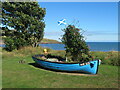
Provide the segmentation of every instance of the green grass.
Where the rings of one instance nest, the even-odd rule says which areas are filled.
[[[24,48],[18,51],[9,52],[3,51],[2,67],[3,71],[2,72],[2,87],[5,88],[118,88],[118,68],[117,66],[105,65],[100,65],[98,74],[96,75],[82,76],[78,75],[62,74],[61,73],[52,71],[46,70],[29,65],[29,63],[34,63],[34,62],[31,57],[32,55],[36,54],[43,53],[43,48],[39,47],[40,48],[34,48],[26,47],[28,48]],[[52,53],[61,54],[65,53],[62,51],[56,51],[49,49]],[[22,61],[24,58],[25,63],[24,64],[18,63],[21,59]]]

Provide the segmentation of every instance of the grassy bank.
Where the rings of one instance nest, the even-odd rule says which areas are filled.
[[[62,43],[56,40],[44,38],[44,39],[41,40],[43,41],[39,42],[45,44],[52,43],[50,44],[55,43]]]
[[[39,47],[38,48],[26,47],[27,48],[23,48],[20,50],[15,50],[12,52],[2,51],[2,66],[3,71],[2,74],[3,74],[2,78],[2,82],[3,88],[118,88],[118,68],[117,66],[107,65],[107,63],[102,63],[104,64],[100,65],[99,70],[97,75],[82,76],[78,75],[62,74],[59,72],[50,71],[40,68],[38,68],[33,65],[34,63],[34,62],[31,57],[33,55],[38,54],[42,54],[43,52],[43,48]],[[104,58],[102,59],[106,58],[106,55],[109,54],[111,55],[111,52],[90,52],[95,56],[97,56],[97,58],[101,56],[101,59]],[[49,49],[48,51],[54,54],[60,55],[64,57],[64,51],[57,51]],[[113,57],[115,57],[117,54],[117,52],[112,52]],[[24,63],[19,63],[20,60],[24,60],[26,62]],[[102,60],[102,61],[106,62],[103,60]],[[109,60],[111,59],[110,57]],[[114,55],[115,53],[115,56]]]

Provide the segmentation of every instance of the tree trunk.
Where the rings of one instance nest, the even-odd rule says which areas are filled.
[[[32,47],[38,47],[39,45],[39,43],[38,42],[34,42],[32,45]]]

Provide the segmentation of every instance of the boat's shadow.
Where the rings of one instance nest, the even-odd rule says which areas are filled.
[[[89,73],[82,72],[78,72],[80,73],[73,71],[75,72],[71,71],[64,71],[56,70],[45,68],[36,63],[27,63],[30,65],[35,66],[33,67],[37,68],[50,71],[63,73],[67,73],[71,74],[69,73],[74,74],[87,74],[85,75],[89,74],[90,75]]]

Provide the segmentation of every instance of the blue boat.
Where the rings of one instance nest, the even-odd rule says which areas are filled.
[[[31,57],[33,58],[33,59],[36,63],[45,68],[54,70],[59,71],[73,72],[77,72],[91,74],[97,74],[99,65],[100,64],[99,60],[96,60],[88,62],[90,64],[82,65],[79,63],[68,63],[54,62],[44,60],[37,58],[40,57],[45,56],[43,55],[36,55]]]

